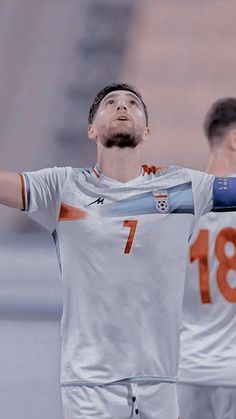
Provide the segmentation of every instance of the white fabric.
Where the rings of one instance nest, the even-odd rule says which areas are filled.
[[[64,299],[61,332],[61,384],[104,384],[128,378],[132,380],[153,379],[172,382],[176,380],[179,355],[179,325],[183,294],[188,238],[195,222],[201,214],[211,208],[213,176],[190,170],[177,167],[172,167],[155,175],[146,173],[128,182],[122,183],[108,178],[100,174],[98,178],[92,169],[57,168],[27,173],[30,188],[29,201],[29,213],[37,220],[52,231],[56,226],[58,235],[64,290]],[[172,188],[166,208],[180,205],[180,213],[160,213],[156,208],[157,203],[155,196],[163,195]],[[58,223],[59,205],[80,209],[81,219],[62,219]],[[183,213],[181,208],[187,206],[186,202],[194,198],[195,217],[191,212]],[[175,192],[179,186],[192,181],[192,185],[186,194]]]
[[[236,419],[236,389],[231,387],[211,386],[184,384],[178,384],[177,389],[180,413],[180,419]]]
[[[96,386],[90,387],[86,386],[62,387],[62,401],[65,415],[65,419],[87,419],[91,418],[108,419],[126,419],[130,418],[139,419],[179,419],[179,411],[176,390],[176,384],[172,383],[146,384],[139,384],[135,383],[125,384],[118,383],[104,386]]]
[[[212,302],[202,302],[200,291],[199,258],[188,264],[186,276],[183,317],[181,337],[181,352],[179,373],[180,381],[188,383],[234,386],[236,385],[236,217],[235,213],[225,212],[227,213],[211,213],[202,217],[193,233],[190,245],[191,249],[203,233],[207,239],[207,246],[201,243],[201,251],[208,256],[208,266],[209,284],[207,288],[207,293]],[[222,290],[218,283],[223,284],[224,274],[226,279],[226,290]],[[226,240],[222,250],[218,250],[222,240]],[[189,255],[194,254],[190,249]],[[231,268],[227,269],[227,262]],[[203,251],[206,246],[207,252]]]

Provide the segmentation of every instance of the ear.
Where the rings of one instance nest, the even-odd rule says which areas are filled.
[[[145,127],[143,135],[143,141],[145,141],[145,142],[149,140],[150,132],[150,131],[149,127]]]
[[[90,124],[88,127],[88,138],[91,140],[95,140],[96,138],[96,134],[93,124]]]
[[[231,150],[235,152],[236,150],[236,128],[234,128],[230,130],[227,137],[228,137],[227,140],[228,146],[230,149]]]

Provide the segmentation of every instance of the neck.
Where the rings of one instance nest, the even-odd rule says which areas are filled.
[[[134,148],[126,148],[122,149],[115,147],[108,149],[102,145],[98,148],[98,163],[99,167],[104,175],[111,178],[121,182],[126,182],[131,180],[139,176],[141,171],[140,149],[139,145]]]
[[[231,174],[236,172],[236,152],[222,148],[216,148],[211,151],[207,165],[206,170],[207,172],[217,176],[227,176]]]

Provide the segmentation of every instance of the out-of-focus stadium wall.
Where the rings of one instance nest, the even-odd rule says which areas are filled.
[[[61,294],[61,282],[53,242],[49,238],[47,234],[38,232],[25,235],[21,234],[7,234],[1,235],[0,244],[0,334],[1,338],[0,353],[0,417],[6,419],[63,419],[60,396],[59,377],[60,370],[59,357],[59,321],[62,309]]]

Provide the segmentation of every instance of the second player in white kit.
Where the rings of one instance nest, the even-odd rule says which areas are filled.
[[[183,320],[181,338],[180,376],[179,395],[181,419],[189,419],[236,419],[236,413],[236,214],[232,212],[212,213],[203,216],[195,229],[190,242],[188,267],[186,277]],[[211,108],[206,118],[205,130],[211,146],[211,152],[208,165],[208,171],[220,175],[228,175],[236,170],[236,99],[228,98],[217,101]]]

